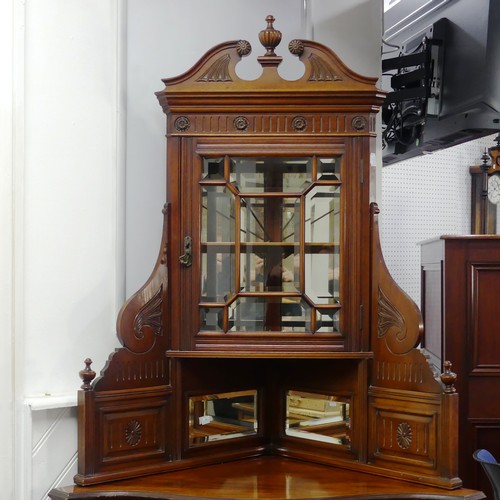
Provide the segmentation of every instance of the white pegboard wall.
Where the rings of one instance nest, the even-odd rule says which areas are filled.
[[[427,155],[421,156],[387,166],[382,168],[382,195],[380,203],[380,233],[382,248],[385,260],[391,274],[400,287],[418,304],[420,304],[420,242],[446,234],[470,234],[470,199],[471,183],[469,169],[470,165],[479,165],[485,149],[494,146],[495,134]]]

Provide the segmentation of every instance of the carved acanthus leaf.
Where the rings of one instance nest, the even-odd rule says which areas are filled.
[[[141,340],[144,338],[144,327],[150,327],[153,331],[154,335],[159,336],[163,336],[162,313],[162,295],[163,287],[160,287],[153,297],[139,310],[134,320],[134,335],[136,339]]]
[[[397,308],[388,298],[379,287],[378,294],[378,338],[385,338],[386,345],[391,352],[395,354],[404,354],[410,350],[412,346],[408,347],[406,342],[407,336],[407,328],[405,318]]]
[[[229,69],[230,55],[226,54],[218,59],[197,81],[210,82],[223,82],[232,81],[229,73]]]
[[[314,54],[309,55],[309,60],[311,67],[311,74],[308,81],[338,81],[342,80],[327,63],[320,58]]]

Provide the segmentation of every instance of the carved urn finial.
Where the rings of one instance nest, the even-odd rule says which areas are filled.
[[[92,360],[88,357],[84,362],[86,366],[84,369],[79,372],[79,375],[83,382],[84,382],[81,387],[84,391],[88,391],[92,389],[92,385],[91,384],[96,375],[95,371],[92,370],[90,366],[92,364]]]
[[[454,385],[456,381],[457,377],[456,373],[452,372],[451,369],[452,363],[449,361],[444,361],[443,365],[444,371],[440,376],[441,380],[445,386],[445,393],[455,393],[456,391]]]
[[[280,31],[275,29],[273,25],[275,18],[271,15],[266,16],[267,28],[259,32],[259,40],[266,49],[266,53],[263,57],[276,57],[274,50],[279,44],[281,40],[282,35]]]

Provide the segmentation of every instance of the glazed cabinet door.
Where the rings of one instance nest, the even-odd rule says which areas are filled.
[[[200,139],[194,142],[182,169],[181,209],[179,242],[181,246],[180,267],[183,311],[179,334],[182,350],[225,350],[251,347],[290,350],[345,350],[347,332],[359,337],[358,315],[352,312],[360,310],[359,264],[360,194],[361,163],[350,165],[345,141],[302,146],[288,142],[233,145],[214,140]]]

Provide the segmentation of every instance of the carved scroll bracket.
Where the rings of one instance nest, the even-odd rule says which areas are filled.
[[[158,257],[155,267],[149,279],[142,288],[131,297],[123,306],[118,316],[117,323],[117,337],[123,347],[110,354],[105,366],[101,371],[100,377],[92,383],[94,390],[124,389],[134,387],[145,387],[152,384],[161,385],[167,382],[169,374],[168,363],[157,353],[162,353],[167,349],[170,338],[168,334],[168,309],[165,304],[168,299],[168,284],[167,269],[170,264],[170,255],[168,249],[168,239],[170,208],[167,203],[162,210],[164,219],[162,240]],[[85,391],[91,388],[81,386]],[[84,374],[88,379],[91,375]]]
[[[371,209],[372,216],[373,260],[372,265],[376,273],[374,282],[376,289],[374,290],[377,310],[377,339],[384,339],[386,345],[391,354],[403,355],[408,353],[419,344],[423,333],[423,324],[421,312],[413,301],[395,282],[386,266],[381,249],[378,227],[378,221],[377,216],[379,212],[378,205],[372,202]]]
[[[378,207],[374,202],[371,206],[372,244],[372,303],[375,312],[372,325],[371,349],[374,351],[373,378],[374,383],[381,387],[397,387],[401,389],[412,389],[427,390],[435,394],[443,393],[442,384],[436,376],[423,352],[418,347],[423,337],[423,321],[421,312],[415,303],[395,282],[386,266],[381,249],[378,227]]]
[[[143,287],[127,301],[122,308],[118,317],[117,326],[118,337],[123,347],[134,354],[145,354],[154,349],[160,339],[165,339],[160,342],[159,348],[166,348],[165,330],[166,312],[164,303],[167,298],[167,268],[169,264],[168,243],[168,232],[170,212],[168,204],[163,209],[164,220],[163,235],[159,254],[155,268],[149,279]]]

